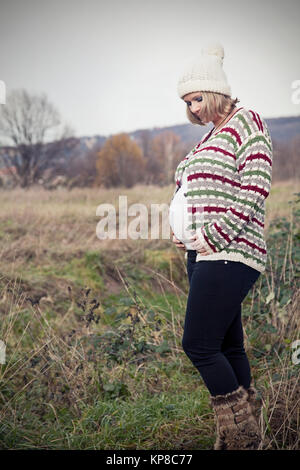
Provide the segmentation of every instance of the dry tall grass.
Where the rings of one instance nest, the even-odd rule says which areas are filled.
[[[38,188],[0,192],[1,207],[0,226],[1,248],[0,263],[1,283],[0,314],[1,320],[0,337],[7,345],[7,361],[0,368],[0,444],[4,448],[117,448],[124,449],[141,448],[181,449],[211,448],[214,438],[213,414],[208,405],[208,394],[180,347],[186,299],[188,290],[183,253],[166,240],[99,240],[96,236],[96,207],[102,203],[110,203],[118,207],[119,194],[128,196],[128,205],[137,202],[147,204],[168,203],[174,187],[138,186],[132,189],[109,190],[81,189],[48,191]],[[277,242],[281,256],[270,253],[269,268],[249,295],[245,307],[245,340],[259,396],[257,411],[262,430],[270,438],[269,449],[299,449],[299,366],[291,361],[293,342],[299,338],[299,274],[294,255],[299,260],[295,240],[299,240],[299,220],[294,219],[293,205],[289,203],[300,189],[297,180],[273,185],[267,204],[266,233],[276,218],[285,217],[288,222],[287,235]]]

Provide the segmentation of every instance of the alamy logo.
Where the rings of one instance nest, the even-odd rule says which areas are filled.
[[[6,360],[6,347],[5,343],[1,340],[0,341],[0,364],[5,364]]]
[[[135,203],[128,206],[127,196],[119,195],[119,207],[115,208],[113,204],[105,203],[98,206],[96,210],[96,215],[103,218],[98,223],[96,229],[96,234],[99,239],[137,239],[170,239],[170,227],[175,235],[175,237],[187,245],[192,235],[192,214],[189,210],[188,204],[184,201],[173,201],[170,207],[166,203],[158,204],[150,204],[150,214],[148,208],[144,203]],[[203,208],[199,208],[199,213],[203,212]],[[160,231],[160,218],[162,222]],[[130,217],[135,219],[129,220]]]
[[[6,86],[4,81],[0,80],[0,104],[6,104]]]
[[[119,207],[115,208],[113,204],[105,203],[98,206],[96,210],[96,215],[102,217],[102,220],[98,222],[96,229],[96,234],[99,239],[128,239],[126,238],[136,239],[140,238],[145,239],[149,239],[149,219],[148,208],[143,203],[135,203],[128,206],[127,196],[119,195]],[[159,229],[160,231],[160,212],[162,217],[162,239],[170,239],[170,228],[168,222],[168,216],[169,206],[164,203],[160,204],[151,204],[150,219],[150,239],[156,239],[160,238]],[[128,217],[132,217],[136,217],[132,220],[128,221]]]
[[[296,340],[291,344],[292,349],[297,349],[293,352],[292,357],[292,362],[295,366],[296,365],[300,364],[300,340]]]
[[[292,93],[291,100],[293,104],[300,104],[300,80],[294,80],[291,85],[292,89],[294,89],[296,90]]]

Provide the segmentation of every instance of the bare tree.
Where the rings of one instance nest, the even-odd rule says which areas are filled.
[[[167,185],[173,182],[175,169],[180,161],[183,157],[184,147],[180,137],[171,131],[164,131],[154,137],[151,143],[152,164],[150,169],[155,171],[155,178],[159,185]]]
[[[68,182],[67,187],[70,189],[74,187],[90,187],[94,184],[97,177],[97,169],[96,165],[98,156],[98,152],[100,151],[101,147],[97,145],[94,149],[93,147],[83,154],[79,152],[74,154],[71,165],[66,165],[65,174],[68,178]]]
[[[146,161],[145,176],[144,180],[146,184],[153,184],[164,185],[173,183],[174,179],[174,175],[177,165],[188,152],[189,145],[181,141],[180,137],[173,132],[168,130],[158,133],[156,136],[152,137],[150,130],[141,130],[138,135],[138,141]]]
[[[139,132],[137,140],[139,145],[142,150],[144,158],[146,163],[145,167],[144,182],[147,184],[153,184],[158,183],[157,177],[159,173],[161,168],[161,164],[155,156],[153,156],[152,145],[152,137],[151,132],[147,129],[146,129]]]
[[[60,115],[58,111],[48,100],[45,94],[37,95],[29,93],[23,89],[13,91],[7,96],[6,104],[0,107],[0,133],[2,142],[6,140],[10,143],[0,148],[0,158],[3,164],[16,184],[26,188],[42,179],[46,169],[48,170],[48,179],[51,173],[55,174],[57,167],[57,163],[68,147],[72,147],[77,139],[72,138],[72,129],[66,126],[62,128]]]

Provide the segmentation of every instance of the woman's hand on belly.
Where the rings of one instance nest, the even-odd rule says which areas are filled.
[[[174,234],[173,235],[172,242],[176,244],[175,245],[179,248],[181,248],[185,249],[185,245],[179,240],[176,238]]]
[[[196,240],[191,244],[192,249],[196,250],[200,255],[205,256],[210,254],[210,252],[206,251],[206,249],[203,245],[197,234],[196,234],[191,237],[191,241],[194,240]]]

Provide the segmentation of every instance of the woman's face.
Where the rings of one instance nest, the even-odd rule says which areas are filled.
[[[205,117],[203,114],[203,107],[202,105],[203,97],[200,91],[198,92],[189,93],[185,95],[184,95],[183,99],[187,104],[192,114],[193,114],[197,117],[203,122],[205,122]]]

